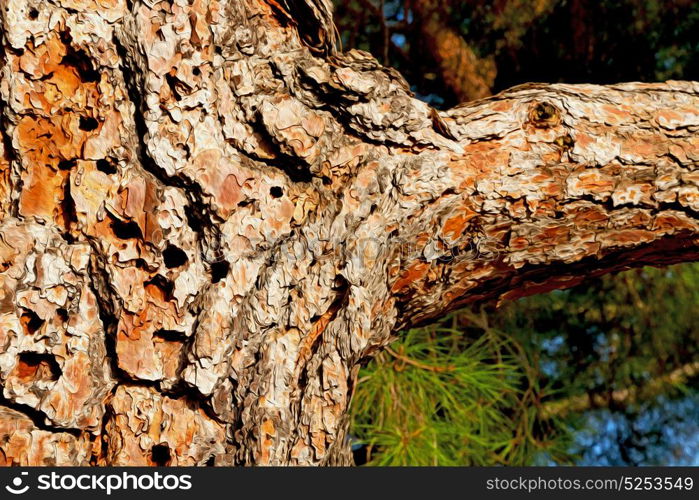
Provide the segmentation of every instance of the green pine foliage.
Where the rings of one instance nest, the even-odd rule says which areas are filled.
[[[579,458],[572,445],[576,432],[587,431],[585,415],[598,405],[631,418],[652,407],[657,398],[676,398],[697,393],[695,377],[668,380],[667,375],[699,361],[699,328],[692,313],[699,302],[699,264],[688,264],[664,269],[645,268],[603,277],[576,288],[526,298],[491,311],[468,309],[453,314],[432,325],[403,332],[393,344],[361,370],[359,385],[352,403],[352,435],[363,447],[361,460],[375,466],[438,465],[530,465],[539,463],[574,464]],[[629,394],[620,402],[609,397],[615,391]],[[596,397],[594,406],[587,404],[589,395]]]
[[[536,402],[546,395],[546,390],[539,385],[535,372],[530,367],[527,355],[515,341],[494,329],[486,328],[476,339],[456,326],[466,313],[459,316],[450,316],[431,326],[409,330],[361,371],[358,390],[352,402],[353,436],[365,446],[367,464],[379,466],[527,464],[543,450],[563,461],[569,460],[565,445],[565,435],[558,422],[542,422],[537,419]]]

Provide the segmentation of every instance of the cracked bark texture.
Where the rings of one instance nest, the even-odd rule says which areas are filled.
[[[471,302],[508,299],[576,284],[588,276],[646,264],[662,265],[699,258],[699,84],[527,85],[441,113],[413,98],[402,77],[361,52],[338,53],[327,0],[53,0],[2,0],[2,39],[0,177],[0,461],[8,464],[155,465],[350,464],[347,411],[360,362],[384,347],[399,330]]]

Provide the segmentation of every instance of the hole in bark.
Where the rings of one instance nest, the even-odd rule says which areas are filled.
[[[164,265],[168,268],[174,268],[179,267],[185,264],[188,260],[187,254],[181,249],[173,245],[168,245],[163,252]]]
[[[172,92],[173,97],[178,101],[182,98],[180,94],[177,89],[177,79],[173,76],[169,74],[165,74],[165,78]]]
[[[100,159],[96,161],[96,168],[100,171],[106,174],[115,174],[117,171],[116,165],[108,159]]]
[[[530,111],[530,119],[535,126],[541,128],[546,128],[554,125],[558,122],[560,114],[557,108],[550,103],[542,102],[543,103],[538,103],[533,106]]]
[[[160,329],[153,332],[153,338],[168,342],[178,342],[182,343],[186,340],[186,336],[184,332],[174,330]]]
[[[205,461],[204,466],[208,467],[212,467],[215,466],[215,457],[216,456],[212,455]]]
[[[565,150],[572,149],[574,145],[574,141],[571,135],[570,134],[566,134],[555,139],[555,143],[560,147]]]
[[[322,176],[321,180],[323,185],[328,186],[332,185],[332,179],[326,176]]]
[[[328,45],[327,42],[328,35],[318,22],[318,17],[311,3],[301,2],[293,2],[293,20],[299,35],[303,42],[316,52],[325,53]],[[277,20],[284,26],[287,26],[292,18],[290,13],[286,9],[275,2],[271,2],[270,4]],[[282,1],[282,6],[286,3]]]
[[[332,289],[342,295],[347,293],[349,289],[349,283],[343,275],[339,274],[335,276],[335,280],[334,285]]]
[[[152,287],[156,288],[160,292],[156,295],[160,295],[160,299],[164,301],[170,300],[172,297],[172,293],[174,289],[174,283],[170,280],[159,274],[147,281],[143,283],[145,288]]]
[[[72,41],[72,37],[69,30],[65,30],[60,33],[60,37],[61,41],[62,42],[66,45],[69,45]]]
[[[65,171],[70,170],[77,165],[77,160],[73,159],[71,160],[63,160],[59,161],[58,166],[59,170],[61,170]]]
[[[277,186],[274,186],[270,188],[270,195],[274,198],[279,198],[283,196],[283,191],[281,187]]]
[[[113,218],[111,223],[111,227],[114,233],[117,238],[122,239],[142,238],[142,233],[140,228],[135,221],[123,221]]]
[[[170,449],[167,444],[162,443],[152,446],[150,454],[150,458],[152,465],[157,466],[166,466],[170,464],[171,460],[171,456]]]
[[[29,335],[33,335],[40,329],[44,322],[35,312],[24,308],[24,312],[20,315],[20,322],[22,325],[25,334]]]
[[[84,131],[92,131],[98,128],[98,122],[94,117],[89,117],[81,116],[79,120],[79,128]]]
[[[211,264],[211,279],[212,283],[217,283],[227,276],[229,269],[230,269],[230,265],[227,261],[223,260],[224,261],[215,262]]]
[[[39,15],[39,11],[35,8],[33,8],[29,10],[28,14],[28,18],[31,20],[35,20],[37,19]]]
[[[148,271],[148,265],[146,261],[142,258],[141,259],[140,257],[133,260],[133,265],[138,269],[144,270]]]
[[[56,312],[59,319],[61,323],[65,323],[68,321],[69,317],[67,310],[64,308],[58,308]]]
[[[93,66],[89,57],[83,49],[75,50],[69,47],[69,53],[64,56],[61,61],[61,64],[72,67],[83,82],[96,82],[100,81],[100,74]]]
[[[182,98],[182,94],[191,92],[191,88],[185,83],[180,80],[175,76],[168,73],[164,76],[172,92],[173,97],[179,102]]]
[[[35,381],[56,381],[61,376],[62,372],[53,355],[44,353],[28,352],[21,352],[19,356],[16,372],[19,379],[26,382]]]
[[[194,67],[192,70],[192,74],[196,76],[199,76],[201,73],[200,69],[198,67]]]

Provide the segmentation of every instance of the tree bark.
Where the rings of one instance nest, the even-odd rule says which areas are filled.
[[[63,0],[52,3],[2,0],[2,131],[0,176],[0,379],[3,386],[0,460],[8,464],[141,465],[348,464],[347,413],[359,363],[388,344],[397,331],[471,302],[512,298],[579,283],[584,277],[644,264],[662,265],[698,258],[699,84],[690,82],[609,86],[529,85],[441,113],[412,98],[404,79],[363,52],[336,53],[330,8],[326,0],[149,1]]]

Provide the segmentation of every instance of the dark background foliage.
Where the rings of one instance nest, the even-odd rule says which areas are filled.
[[[660,81],[670,79],[697,80],[699,75],[699,2],[688,0],[445,0],[435,3],[445,26],[456,30],[480,58],[494,60],[497,72],[491,91],[495,93],[515,85],[528,82],[611,83],[626,81]],[[450,107],[458,103],[453,90],[444,85],[444,80],[419,28],[421,20],[413,13],[410,0],[335,0],[337,24],[345,50],[355,48],[371,52],[382,62],[396,67],[409,81],[418,95],[429,96],[441,107]],[[411,0],[416,4],[426,0]]]

